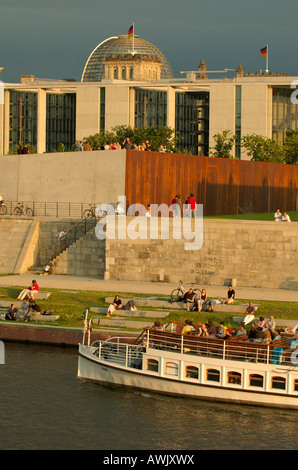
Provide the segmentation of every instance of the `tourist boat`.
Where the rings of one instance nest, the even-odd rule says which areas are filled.
[[[231,403],[298,409],[298,363],[294,349],[290,347],[289,341],[273,341],[268,344],[248,342],[236,336],[226,340],[215,337],[199,337],[179,334],[179,324],[171,323],[164,325],[162,330],[147,327],[138,338],[115,337],[90,344],[91,318],[88,323],[87,314],[85,318],[85,326],[83,340],[79,346],[78,377],[113,386],[122,386],[170,395]]]

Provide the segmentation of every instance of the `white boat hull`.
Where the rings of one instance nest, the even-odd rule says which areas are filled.
[[[298,409],[298,395],[291,395],[282,391],[248,390],[243,386],[230,385],[223,383],[215,384],[196,382],[178,377],[170,377],[162,375],[156,375],[149,371],[130,368],[123,366],[114,364],[94,356],[89,348],[80,345],[78,371],[78,377],[86,379],[103,384],[114,386],[121,386],[155,392],[163,394],[223,402],[229,402],[240,404],[285,408]],[[235,361],[227,361],[219,367],[239,370],[241,367],[256,369],[258,373],[261,371],[269,377],[271,367],[265,365],[261,366],[244,363],[242,365]],[[197,358],[198,363],[202,371],[206,367],[216,367],[213,360],[209,358]],[[177,354],[169,353],[169,359],[177,360]],[[187,364],[184,357],[179,359]],[[152,357],[153,353],[148,356]]]

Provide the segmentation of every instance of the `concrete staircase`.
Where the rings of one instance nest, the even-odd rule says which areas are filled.
[[[94,231],[91,231],[86,234],[55,258],[51,263],[52,268],[51,272],[54,274],[88,277],[94,277],[102,279],[104,278],[105,266],[105,242],[96,238]]]

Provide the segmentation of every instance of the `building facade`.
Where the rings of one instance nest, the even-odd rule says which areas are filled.
[[[182,72],[183,78],[173,78],[171,69],[164,55],[152,44],[136,36],[133,41],[123,36],[117,36],[108,39],[99,44],[90,55],[84,68],[80,82],[69,80],[41,80],[31,75],[22,76],[20,83],[4,83],[4,104],[0,104],[0,155],[14,153],[19,144],[27,143],[36,153],[53,152],[62,144],[65,150],[70,150],[76,142],[101,131],[109,131],[119,124],[133,127],[156,126],[169,126],[176,131],[178,138],[178,148],[181,152],[187,150],[195,155],[209,155],[214,143],[214,135],[228,129],[237,136],[234,152],[235,158],[248,159],[239,143],[243,136],[255,133],[283,142],[287,129],[298,129],[298,106],[290,100],[293,92],[292,84],[298,77],[290,77],[283,74],[245,74],[240,66],[233,72],[219,71],[215,79],[202,60],[196,71]]]

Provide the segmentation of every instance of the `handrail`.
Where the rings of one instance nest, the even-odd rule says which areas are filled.
[[[14,216],[14,210],[20,202],[25,208],[28,207],[32,208],[33,212],[33,217],[46,217],[61,218],[82,219],[84,216],[84,211],[91,208],[96,208],[101,202],[88,202],[48,201],[36,201],[32,200],[28,201],[18,200],[14,201],[10,201],[4,198],[4,203],[7,209],[6,216]],[[117,203],[113,202],[108,202],[109,206],[116,208]]]
[[[60,239],[50,246],[45,250],[45,254],[46,264],[48,264],[53,261],[56,257],[64,251],[88,232],[97,225],[98,218],[94,216],[90,217],[92,218],[84,219],[79,223],[68,232]]]

